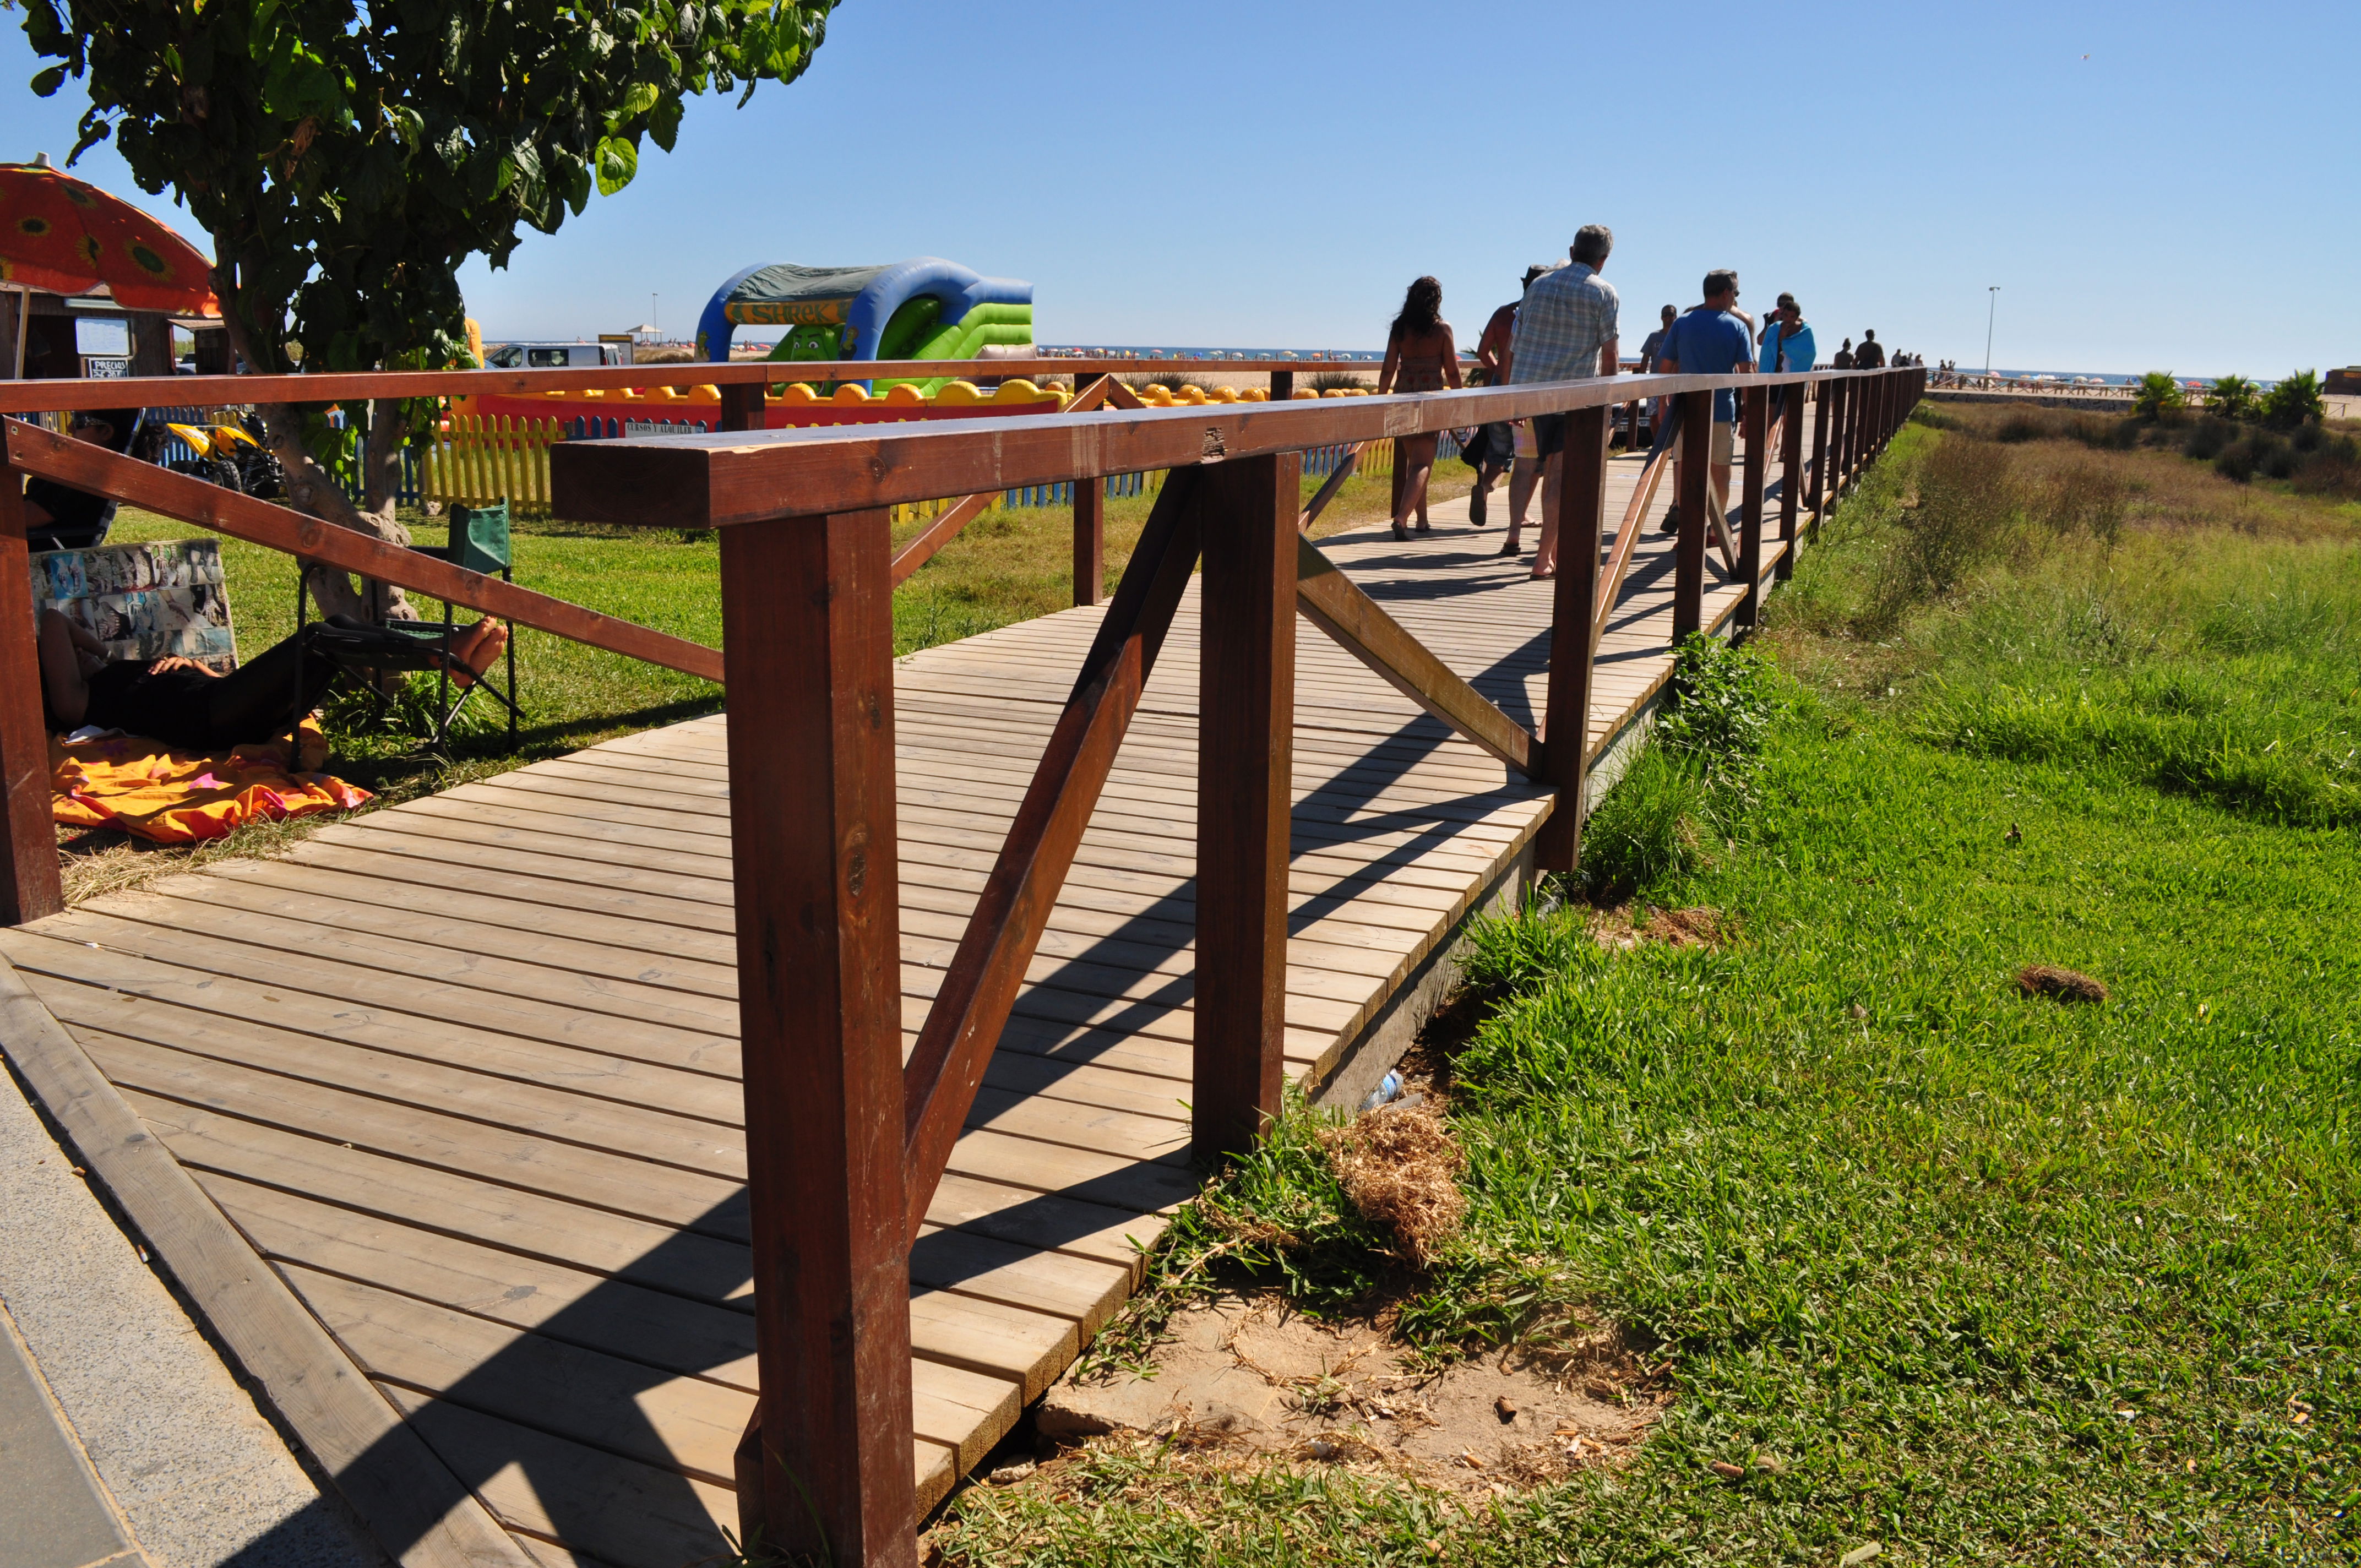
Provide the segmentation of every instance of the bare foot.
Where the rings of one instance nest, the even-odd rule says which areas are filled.
[[[451,645],[451,653],[456,663],[450,673],[454,683],[464,689],[484,674],[505,650],[510,637],[509,630],[501,620],[489,617],[456,635]]]

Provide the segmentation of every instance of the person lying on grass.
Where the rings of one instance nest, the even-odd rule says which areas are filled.
[[[68,733],[85,725],[122,730],[207,753],[284,735],[321,701],[338,667],[321,644],[358,658],[380,651],[390,661],[420,657],[419,644],[408,638],[337,616],[312,624],[225,675],[188,658],[171,655],[150,662],[110,662],[94,634],[56,610],[44,610],[39,619],[38,645],[45,711],[52,732]],[[510,633],[502,621],[489,618],[454,634],[449,650],[452,680],[464,687],[481,675],[505,649]],[[430,651],[424,655],[431,663],[445,655]]]

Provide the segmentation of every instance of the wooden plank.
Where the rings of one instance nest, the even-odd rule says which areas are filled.
[[[1294,528],[1301,458],[1291,454],[1222,462],[1205,479],[1199,707],[1198,910],[1191,1139],[1201,1158],[1248,1148],[1279,1110],[1283,1067],[1282,1020],[1287,1016],[1285,938],[1291,793],[1297,560],[1304,543]]]
[[[49,739],[38,652],[37,626],[28,567],[27,515],[22,477],[16,468],[0,463],[0,792],[5,792],[5,823],[0,823],[0,925],[15,926],[52,915],[63,907],[51,803]]]
[[[400,1418],[276,1277],[265,1267],[66,1031],[5,963],[0,961],[0,1045],[27,1083],[245,1370],[261,1387],[376,1539],[406,1565],[529,1568],[529,1563],[467,1488]]]
[[[411,1390],[392,1387],[386,1396],[405,1411],[409,1423],[454,1467],[474,1477],[478,1492],[505,1525],[531,1540],[532,1550],[548,1563],[592,1568],[678,1568],[684,1563],[727,1560],[730,1543],[723,1531],[736,1531],[735,1499],[728,1489],[511,1423]],[[597,1542],[598,1557],[578,1559],[553,1543],[560,1537]],[[927,1445],[917,1456],[917,1464],[948,1470],[948,1454],[937,1445]]]
[[[740,1494],[743,1536],[862,1563],[916,1568],[915,1498],[902,1458],[912,1444],[907,1234],[902,1139],[890,568],[883,513],[836,514],[816,523],[732,531],[721,546],[724,641],[736,722],[728,729],[730,776],[771,783],[733,795],[731,817],[752,1239],[763,1395],[757,1467],[764,1484]]]
[[[722,659],[717,650],[577,606],[379,539],[28,424],[6,421],[7,456],[16,466],[89,492],[100,494],[231,535],[575,641],[713,681],[721,679]]]
[[[1176,475],[1159,498],[1075,688],[1031,780],[904,1073],[904,1139],[910,1224],[922,1216],[1035,954],[1041,932],[1199,554],[1194,480]]]

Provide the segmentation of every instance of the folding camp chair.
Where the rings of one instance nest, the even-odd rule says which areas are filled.
[[[367,682],[383,707],[382,674],[388,671],[433,670],[438,674],[434,741],[438,747],[445,743],[450,724],[478,691],[486,690],[508,710],[508,748],[516,749],[521,711],[517,704],[516,644],[513,630],[506,649],[506,693],[492,685],[487,674],[471,680],[452,700],[449,649],[456,633],[456,609],[446,602],[441,622],[389,620],[370,630],[397,634],[399,641],[389,642],[381,637],[330,637],[321,646],[344,672]],[[512,581],[511,543],[508,507],[505,502],[483,508],[451,507],[447,544],[412,545],[412,549],[472,571]],[[300,633],[305,622],[308,577],[299,571],[295,625]]]

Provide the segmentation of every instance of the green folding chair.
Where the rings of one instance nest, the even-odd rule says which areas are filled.
[[[399,634],[401,644],[357,639],[350,649],[332,644],[323,648],[350,674],[367,680],[383,706],[382,687],[374,677],[388,670],[434,670],[438,677],[434,741],[438,747],[445,744],[450,725],[478,691],[487,691],[508,710],[507,744],[512,751],[519,744],[515,630],[512,626],[505,654],[506,693],[483,677],[473,680],[453,699],[447,651],[456,633],[456,609],[446,601],[442,621],[390,620],[379,623],[379,630]],[[413,550],[468,570],[513,581],[509,506],[503,501],[485,508],[451,507],[447,543],[412,546]],[[306,620],[308,588],[306,575],[299,571],[295,626],[300,632]]]

